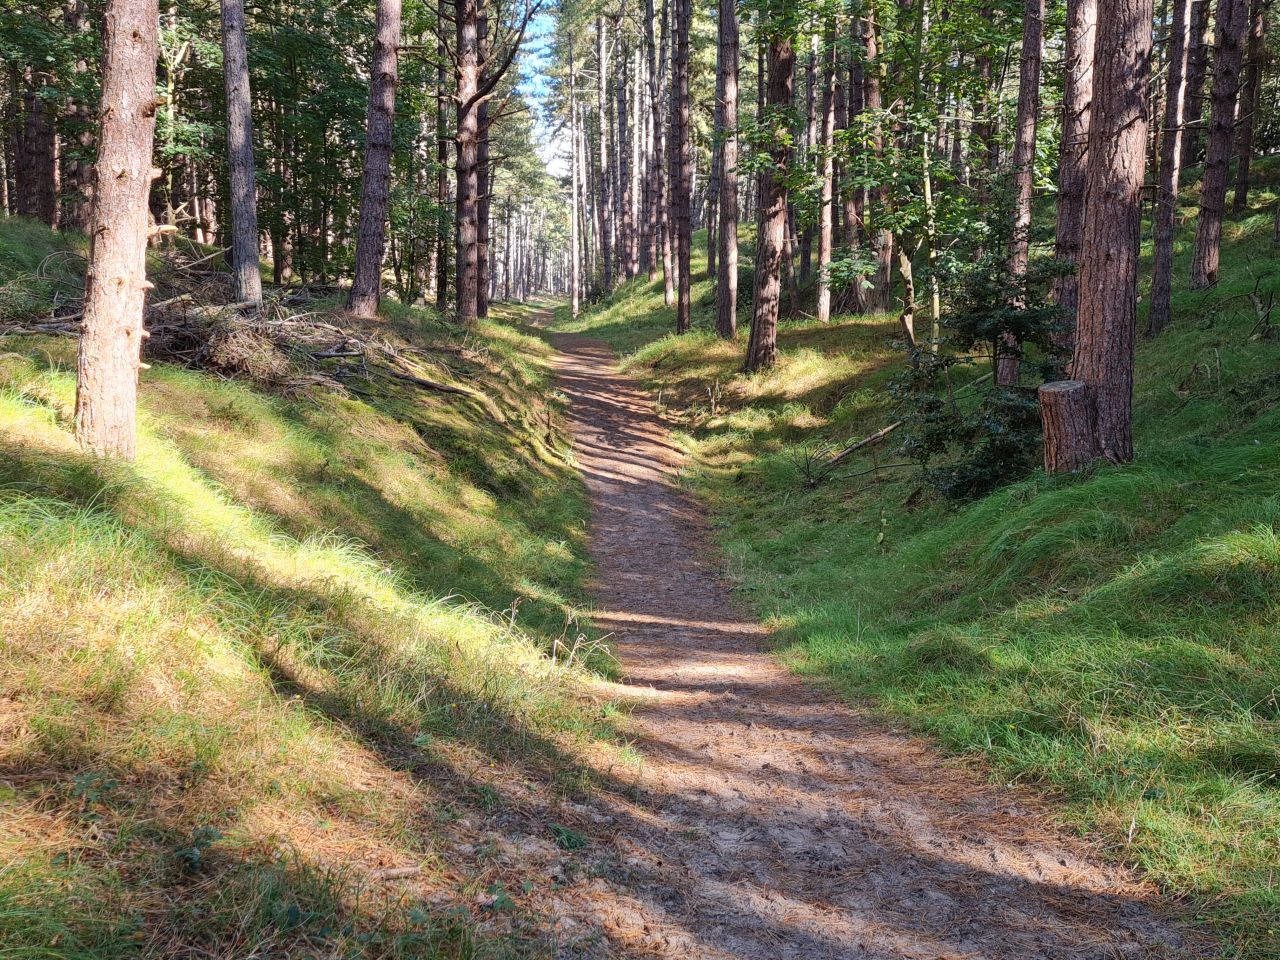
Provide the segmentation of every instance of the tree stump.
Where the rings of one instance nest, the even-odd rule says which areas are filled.
[[[1098,457],[1093,434],[1088,388],[1085,383],[1073,379],[1044,384],[1038,391],[1043,426],[1044,460],[1045,470],[1050,473],[1064,473],[1077,471]]]

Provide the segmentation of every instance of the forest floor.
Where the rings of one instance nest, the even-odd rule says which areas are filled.
[[[617,371],[615,355],[607,343],[575,334],[552,334],[561,388],[568,396],[575,455],[591,500],[594,622],[610,632],[621,663],[623,699],[635,704],[627,725],[642,758],[628,790],[606,789],[597,800],[609,810],[617,870],[600,869],[589,907],[617,947],[650,956],[769,960],[835,958],[1045,958],[1179,957],[1200,955],[1206,945],[1162,907],[1151,885],[1105,862],[1092,846],[1059,830],[1027,791],[987,785],[971,767],[942,760],[931,748],[788,672],[767,653],[764,631],[740,609],[724,583],[696,503],[676,479],[683,460],[649,394]]]

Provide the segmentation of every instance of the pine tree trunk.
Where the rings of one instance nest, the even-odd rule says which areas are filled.
[[[722,153],[715,145],[716,140],[724,136],[724,118],[723,114],[724,90],[724,71],[721,61],[723,54],[723,47],[717,44],[715,91],[715,99],[713,111],[713,142],[710,179],[708,184],[705,219],[707,231],[707,273],[709,277],[717,277],[716,264],[719,251],[717,236],[719,219],[716,215],[716,209],[719,201]]]
[[[448,233],[443,224],[444,213],[448,203],[448,187],[447,178],[448,156],[447,131],[445,74],[446,47],[441,32],[436,45],[437,68],[436,79],[436,161],[437,165],[436,196],[437,209],[435,255],[436,272],[435,283],[436,309],[442,317],[445,313],[448,305]],[[437,13],[443,30],[445,0],[438,0]]]
[[[478,95],[480,75],[479,66],[479,0],[457,0],[455,6],[456,28],[455,58],[457,108],[456,137],[456,259],[455,278],[458,322],[465,325],[477,320],[479,258],[478,254],[479,230],[478,222],[479,184],[478,156],[480,135],[478,110],[474,101]]]
[[[1262,68],[1266,55],[1264,46],[1267,0],[1252,0],[1249,17],[1245,76],[1239,103],[1239,126],[1236,151],[1238,159],[1233,204],[1233,212],[1241,212],[1247,207],[1250,184],[1250,175],[1254,136],[1260,101]]]
[[[673,218],[672,213],[672,196],[676,188],[675,179],[672,175],[673,133],[674,124],[664,127],[659,116],[658,122],[659,136],[659,172],[657,180],[658,190],[660,238],[664,281],[664,304],[669,307],[674,306],[676,301],[676,281],[672,237]],[[666,71],[668,67],[667,53],[670,21],[669,0],[663,0],[661,18],[660,60],[662,70]],[[660,102],[669,96],[669,86],[665,81],[659,84]]]
[[[246,28],[243,0],[221,0],[221,16],[227,113],[227,135],[231,217],[231,264],[237,300],[260,306],[262,301],[261,271],[259,255],[251,95],[246,45]]]
[[[1243,46],[1248,25],[1249,0],[1219,0],[1216,16],[1214,76],[1204,172],[1202,181],[1195,250],[1191,273],[1191,289],[1203,289],[1214,286],[1218,280],[1221,235],[1231,155],[1234,144],[1235,111],[1243,56]]]
[[[1036,132],[1039,109],[1040,70],[1042,55],[1045,0],[1026,0],[1023,19],[1023,40],[1020,66],[1019,93],[1012,159],[1012,170],[1014,202],[1013,226],[1008,263],[1010,275],[1018,281],[1025,276],[1029,259]],[[1003,331],[997,346],[995,379],[997,386],[1009,387],[1018,384],[1021,358],[1021,345],[1011,333]]]
[[[1094,102],[1090,132],[1083,242],[1079,266],[1079,313],[1072,376],[1086,385],[1088,395],[1066,430],[1052,416],[1044,421],[1046,450],[1054,450],[1059,463],[1080,463],[1100,457],[1119,464],[1133,460],[1132,397],[1137,299],[1137,269],[1140,250],[1141,200],[1146,158],[1150,72],[1152,0],[1099,0]],[[1069,437],[1089,437],[1088,449],[1080,449],[1082,442]],[[1078,423],[1081,414],[1090,420],[1087,429]]]
[[[822,100],[819,154],[821,180],[818,237],[818,266],[816,314],[819,322],[829,322],[831,315],[830,267],[834,240],[834,135],[835,121],[837,50],[835,31],[835,16],[828,19],[824,40],[822,86]]]
[[[660,213],[662,205],[661,96],[658,49],[655,40],[654,22],[655,18],[654,0],[646,0],[645,34],[648,63],[647,68],[650,106],[648,126],[650,140],[646,184],[647,195],[645,237],[645,257],[649,282],[656,281],[659,265],[660,227]]]
[[[598,230],[604,292],[609,293],[613,288],[613,281],[611,195],[608,137],[606,76],[608,71],[606,48],[606,28],[604,16],[598,15],[596,19],[596,35],[598,144],[596,192],[595,201],[598,214]]]
[[[1181,168],[1193,166],[1199,161],[1202,137],[1204,112],[1204,88],[1209,62],[1209,52],[1212,46],[1212,34],[1210,29],[1212,0],[1193,0],[1190,10],[1191,28],[1191,45],[1188,51],[1186,89],[1185,94]]]
[[[368,108],[366,140],[354,275],[347,306],[358,317],[372,317],[376,315],[381,295],[381,275],[386,242],[392,144],[398,61],[401,33],[401,0],[378,0],[375,25],[375,39]]]
[[[886,211],[889,194],[888,185],[881,184],[869,191],[869,202],[864,205],[864,221],[871,220],[869,230],[877,264],[866,299],[867,309],[874,312],[886,312],[890,309],[894,238],[891,231],[880,226],[878,222]],[[877,30],[873,17],[865,16],[862,25],[865,60],[863,82],[864,105],[867,111],[878,111],[882,108],[881,77],[883,66],[880,60]],[[884,130],[877,128],[870,148],[874,154],[882,154],[884,147]]]
[[[1055,337],[1057,348],[1064,357],[1071,357],[1078,300],[1078,263],[1081,247],[1090,120],[1093,94],[1094,53],[1097,23],[1097,0],[1067,0],[1063,104],[1055,243],[1055,256],[1058,261],[1070,267],[1070,272],[1056,279],[1053,290],[1054,302],[1068,314],[1064,322],[1068,328]]]
[[[736,309],[738,278],[738,135],[738,95],[740,46],[736,0],[719,0],[719,57],[723,134],[719,149],[721,160],[718,245],[719,249],[716,295],[716,333],[730,340],[736,336]]]
[[[570,217],[570,254],[569,277],[571,308],[571,316],[576,318],[580,311],[580,282],[579,269],[581,241],[578,212],[579,208],[576,83],[576,76],[572,42],[570,41],[568,52],[569,96],[571,200]]]
[[[776,361],[777,327],[779,321],[783,262],[786,246],[788,193],[786,179],[791,160],[787,121],[794,86],[795,54],[790,36],[774,37],[769,39],[768,56],[767,112],[765,121],[775,132],[770,138],[769,163],[762,172],[760,229],[757,244],[753,313],[745,365],[747,372],[770,368]]]
[[[673,115],[675,122],[673,151],[675,179],[673,186],[676,222],[677,332],[687,332],[691,325],[691,243],[692,235],[691,212],[693,168],[690,137],[689,74],[689,35],[691,15],[691,0],[677,0],[675,7],[675,28],[673,90]]]
[[[74,433],[82,448],[97,455],[133,459],[136,451],[136,401],[143,328],[143,311],[148,283],[145,276],[156,103],[155,88],[159,18],[157,0],[108,0],[103,18],[105,39],[98,156],[94,172],[89,258],[86,274],[85,305],[78,359]]]
[[[1186,73],[1191,27],[1190,0],[1174,0],[1167,53],[1164,126],[1159,165],[1159,182],[1154,217],[1154,259],[1147,332],[1152,335],[1159,333],[1169,322],[1177,203],[1180,186],[1183,126],[1186,103]]]

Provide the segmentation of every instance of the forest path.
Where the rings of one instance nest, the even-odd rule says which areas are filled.
[[[568,394],[576,457],[591,497],[597,623],[613,633],[628,698],[637,703],[630,724],[644,762],[628,786],[601,795],[613,841],[588,887],[566,891],[559,908],[604,928],[609,955],[754,960],[846,958],[1168,958],[1201,955],[1193,936],[1159,906],[1152,889],[1124,870],[1106,865],[1088,844],[1057,831],[1026,793],[986,785],[968,768],[941,760],[925,743],[888,730],[841,699],[790,675],[767,654],[765,632],[739,611],[718,573],[697,507],[675,482],[680,459],[647,394],[620,373],[606,343],[577,335],[553,334],[561,388]]]

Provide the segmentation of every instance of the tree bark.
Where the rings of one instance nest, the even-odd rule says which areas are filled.
[[[1191,38],[1188,52],[1181,167],[1185,169],[1196,164],[1199,160],[1202,136],[1204,109],[1204,87],[1212,44],[1212,34],[1210,28],[1211,0],[1192,0],[1190,13],[1191,25]]]
[[[868,202],[864,204],[863,213],[864,222],[869,222],[868,228],[877,266],[865,299],[867,310],[874,312],[887,312],[890,306],[894,239],[893,234],[878,223],[884,213],[889,196],[888,184],[881,184],[869,191]],[[862,29],[865,62],[863,76],[864,107],[866,111],[879,111],[882,106],[881,78],[883,67],[880,56],[876,24],[873,17],[869,15],[863,18]],[[883,153],[885,133],[878,123],[870,149],[877,154]]]
[[[790,36],[777,36],[769,38],[768,57],[767,113],[765,121],[775,133],[770,139],[769,163],[762,172],[760,229],[757,244],[753,315],[744,369],[749,372],[769,368],[776,362],[777,327],[779,318],[783,261],[786,249],[788,191],[786,181],[791,154],[787,115],[793,94],[795,59],[794,48]]]
[[[1026,0],[1023,21],[1023,40],[1020,66],[1019,93],[1012,161],[1013,190],[1014,194],[1013,229],[1010,246],[1008,264],[1010,274],[1019,285],[1028,270],[1036,133],[1039,108],[1040,71],[1042,56],[1045,0]],[[1009,387],[1018,384],[1021,361],[1021,346],[1013,335],[1004,331],[997,346],[996,374],[995,378],[997,386]],[[1026,298],[1021,298],[1017,305],[1024,303]]]
[[[1142,191],[1146,157],[1150,72],[1152,0],[1099,0],[1094,102],[1090,132],[1083,242],[1080,262],[1080,301],[1072,376],[1086,385],[1088,428],[1073,419],[1070,430],[1076,436],[1087,428],[1093,441],[1078,457],[1122,463],[1133,460],[1132,398]],[[1051,419],[1045,422],[1045,446],[1061,447],[1065,441],[1062,427]]]
[[[687,332],[691,326],[691,241],[692,235],[691,212],[693,166],[690,139],[689,74],[689,35],[691,15],[691,0],[676,0],[675,8],[674,71],[673,78],[674,160],[673,169],[676,175],[673,185],[676,227],[676,257],[677,297],[676,328],[679,333]]]
[[[401,0],[378,0],[375,23],[375,38],[368,108],[366,140],[354,275],[347,306],[358,317],[376,316],[381,294],[382,263],[385,252],[396,85],[401,31]]]
[[[444,229],[443,220],[448,201],[447,167],[448,163],[445,76],[446,47],[443,39],[444,7],[447,0],[438,0],[437,13],[441,31],[436,48],[437,63],[436,84],[436,161],[437,165],[436,196],[437,207],[435,257],[436,265],[435,290],[437,311],[443,316],[448,306],[448,258],[447,249],[450,232]]]
[[[1191,276],[1191,289],[1203,289],[1214,286],[1218,280],[1221,233],[1228,179],[1230,158],[1234,143],[1235,110],[1243,55],[1243,44],[1248,24],[1248,0],[1219,0],[1216,17],[1214,78],[1204,173],[1201,188],[1200,206]]]
[[[835,34],[836,19],[833,15],[828,21],[824,38],[822,86],[822,106],[819,153],[821,176],[818,240],[818,271],[816,297],[816,314],[819,322],[828,323],[831,316],[831,294],[830,269],[834,239],[834,131],[835,125],[837,49]]]
[[[1154,218],[1154,259],[1147,332],[1150,336],[1158,333],[1169,323],[1173,265],[1176,211],[1180,184],[1183,127],[1186,102],[1186,73],[1191,27],[1190,0],[1174,0],[1167,53],[1164,128],[1159,161],[1159,181]]]
[[[1044,466],[1048,473],[1076,472],[1097,458],[1091,424],[1088,386],[1081,381],[1067,380],[1044,384],[1038,391],[1044,431]]]
[[[570,212],[570,253],[569,278],[571,309],[571,316],[576,318],[580,311],[580,282],[579,269],[581,240],[580,236],[578,210],[579,205],[577,127],[576,76],[573,47],[571,40],[568,49],[570,148],[571,200]]]
[[[86,275],[85,306],[78,360],[74,434],[82,447],[93,454],[133,459],[136,452],[136,404],[146,290],[150,287],[145,275],[156,102],[154,90],[158,52],[158,6],[156,0],[108,0],[103,17],[105,40],[98,157],[94,172],[89,257]]]
[[[1246,67],[1239,105],[1239,125],[1236,151],[1238,159],[1233,204],[1233,212],[1241,212],[1247,207],[1250,184],[1250,175],[1254,136],[1260,100],[1262,67],[1266,56],[1264,45],[1267,0],[1252,0],[1249,17]]]
[[[246,28],[243,0],[221,0],[221,16],[227,113],[227,134],[231,219],[231,262],[236,300],[260,306],[262,301],[261,269],[259,254],[251,94],[246,44]]]
[[[736,334],[736,310],[738,279],[738,170],[738,95],[740,47],[736,0],[719,0],[719,53],[722,94],[722,117],[723,131],[720,145],[721,169],[719,207],[719,261],[717,269],[716,308],[716,333],[731,340]]]
[[[480,74],[479,53],[479,0],[458,0],[455,4],[456,31],[455,60],[457,108],[456,135],[456,214],[456,314],[459,324],[469,324],[477,320],[478,274],[478,206],[480,186],[478,177],[479,119],[475,101],[478,96]]]

